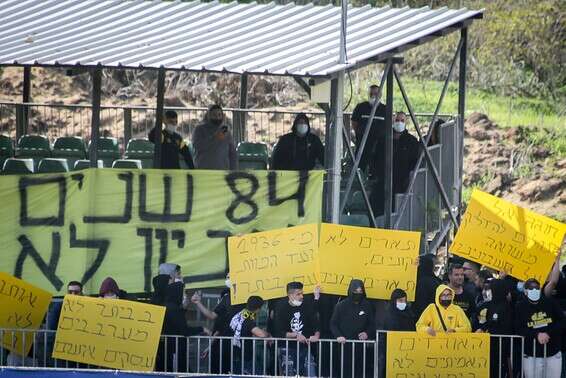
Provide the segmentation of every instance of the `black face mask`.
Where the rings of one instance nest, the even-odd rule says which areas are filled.
[[[212,124],[216,126],[220,126],[218,125],[222,124],[222,119],[210,119],[211,124]]]
[[[448,307],[452,302],[452,300],[450,299],[440,299],[439,302],[443,307]]]
[[[362,293],[353,293],[352,295],[352,299],[355,303],[362,302],[360,301],[364,298],[364,294]]]

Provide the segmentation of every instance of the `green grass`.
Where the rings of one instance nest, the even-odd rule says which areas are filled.
[[[468,87],[466,101],[466,115],[476,112],[487,114],[492,121],[502,128],[523,126],[527,130],[525,134],[527,141],[536,145],[543,145],[550,149],[556,157],[566,156],[566,114],[564,109],[560,109],[550,100],[520,97],[502,96]],[[420,113],[433,113],[435,109],[443,87],[443,82],[428,80],[421,80],[401,75],[401,80],[405,88],[414,111]],[[368,84],[379,83],[379,78],[375,73],[363,70],[352,73],[353,95],[348,110],[352,110],[357,103],[366,99]],[[456,82],[451,82],[446,93],[440,112],[442,114],[456,114],[458,103],[458,86]],[[399,88],[395,82],[394,91],[394,109],[407,111]],[[346,77],[345,88],[345,94],[346,102],[350,95],[350,82]]]

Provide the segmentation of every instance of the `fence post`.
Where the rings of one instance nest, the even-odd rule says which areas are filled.
[[[123,113],[124,135],[124,151],[126,151],[128,141],[132,138],[132,109],[130,108],[123,108]]]
[[[16,104],[16,146],[21,136],[25,135],[25,130],[26,128],[24,122],[24,106],[26,105],[20,104]]]

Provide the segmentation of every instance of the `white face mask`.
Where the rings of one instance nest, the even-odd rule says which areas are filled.
[[[118,298],[116,294],[105,294],[103,298],[106,299],[116,299]]]
[[[405,302],[396,302],[396,306],[398,310],[403,311],[406,309],[407,305],[407,303]]]
[[[517,283],[517,291],[521,293],[524,291],[524,282],[520,281],[518,282]]]
[[[393,128],[396,132],[401,133],[406,130],[406,126],[404,122],[394,122],[393,124]]]
[[[370,97],[368,102],[373,106],[377,101],[377,98],[375,97]]]
[[[225,286],[228,288],[232,288],[232,285],[230,279],[226,279],[225,282]]]
[[[541,295],[540,289],[528,289],[530,290],[526,290],[528,299],[534,302],[538,301],[540,298],[540,293]]]
[[[492,292],[491,290],[487,290],[482,293],[484,301],[491,301],[492,299]]]
[[[297,134],[300,136],[304,136],[307,134],[308,130],[308,125],[305,123],[300,123],[296,125]]]
[[[290,299],[290,304],[295,307],[297,307],[301,306],[303,302],[298,300],[292,299],[291,301]]]
[[[177,276],[176,278],[175,276],[174,282],[183,282],[183,279],[182,278]]]

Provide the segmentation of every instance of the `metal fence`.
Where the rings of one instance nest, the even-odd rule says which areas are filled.
[[[349,377],[373,377],[380,378],[386,376],[386,331],[377,331],[374,339],[362,341],[358,340],[349,340],[341,344],[333,339],[321,339],[315,342],[300,344],[296,340],[276,338],[244,338],[197,336],[188,337],[180,336],[161,336],[155,363],[155,371],[175,373],[237,375],[332,377],[340,378]],[[540,367],[522,353],[525,349],[524,340],[521,336],[511,336],[491,335],[490,356],[490,377],[500,378],[509,377],[550,377],[557,364],[546,353],[546,345],[543,346],[544,360],[540,360]],[[95,366],[51,358],[51,354],[55,347],[55,330],[40,330],[36,331],[0,329],[0,339],[7,341],[19,336],[24,340],[23,349],[26,345],[25,340],[33,340],[34,345],[27,357],[12,353],[0,347],[0,366],[21,366],[41,368],[86,369],[98,369]],[[460,371],[465,375],[466,369]]]

